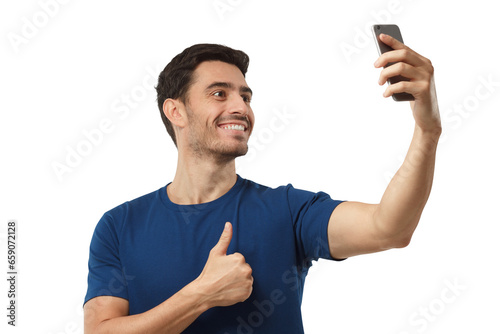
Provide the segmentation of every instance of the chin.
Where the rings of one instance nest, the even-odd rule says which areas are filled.
[[[248,151],[248,146],[246,143],[243,145],[241,144],[234,147],[220,147],[217,149],[212,150],[212,155],[216,157],[216,160],[223,162],[227,162],[235,159],[238,157],[246,155]]]
[[[232,157],[232,159],[234,159],[238,157],[246,155],[248,151],[248,147],[246,144],[244,147],[240,147],[232,149],[227,150],[223,150],[218,154],[223,155],[228,157]]]
[[[242,137],[222,138],[211,138],[211,140],[207,138],[203,138],[191,137],[189,143],[192,151],[199,157],[205,157],[223,163],[236,159],[238,157],[246,155],[249,149],[247,139]]]

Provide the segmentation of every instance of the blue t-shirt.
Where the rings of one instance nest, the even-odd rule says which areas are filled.
[[[204,312],[183,333],[304,333],[300,309],[305,278],[312,261],[320,258],[331,259],[328,245],[327,228],[332,211],[342,201],[335,201],[323,192],[314,193],[293,188],[291,184],[273,189],[242,178],[238,175],[236,184],[225,194],[212,202],[194,205],[177,205],[169,200],[165,186],[156,191],[125,203],[105,213],[96,227],[90,246],[88,286],[85,302],[94,297],[105,295],[126,298],[129,302],[130,315],[144,312],[160,304],[199,276],[208,258],[209,253],[219,240],[226,221],[233,224],[233,235],[227,254],[240,252],[251,267],[254,280],[252,293],[246,301],[227,307],[216,307]]]

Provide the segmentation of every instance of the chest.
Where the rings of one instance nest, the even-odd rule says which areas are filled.
[[[187,211],[172,215],[150,217],[130,227],[123,235],[120,245],[120,255],[124,272],[130,277],[134,277],[128,282],[129,298],[148,302],[143,308],[154,307],[177,292],[199,275],[204,267],[210,251],[218,241],[226,221],[233,223],[233,235],[227,254],[238,252],[242,254],[253,271],[255,294],[269,295],[270,292],[283,284],[284,273],[289,272],[295,262],[295,240],[292,223],[286,215],[278,211],[247,209],[243,206],[232,210],[223,210],[219,212]]]

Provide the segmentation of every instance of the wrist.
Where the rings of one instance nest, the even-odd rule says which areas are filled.
[[[197,278],[182,289],[184,299],[185,298],[189,298],[193,300],[193,306],[200,314],[213,307],[210,296],[207,289],[205,289],[201,281]]]
[[[436,142],[438,141],[440,137],[442,132],[442,128],[440,122],[436,122],[438,123],[432,125],[426,126],[421,126],[418,124],[415,125],[415,131],[418,135]]]

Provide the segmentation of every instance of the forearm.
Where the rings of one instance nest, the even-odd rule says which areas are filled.
[[[378,230],[389,239],[394,240],[397,246],[405,246],[409,241],[417,225],[430,193],[432,185],[434,173],[436,150],[441,130],[438,126],[435,131],[424,131],[416,125],[412,141],[406,157],[402,165],[389,184],[375,212],[374,217]]]
[[[165,334],[180,333],[202,314],[208,307],[203,295],[197,292],[195,282],[192,282],[164,302],[150,310],[140,314],[112,318],[101,322],[94,330],[87,332],[93,334],[116,333],[124,334],[141,333],[160,333]]]
[[[197,278],[167,300],[148,311],[135,315],[129,315],[129,302],[123,299],[115,297],[100,296],[87,301],[84,307],[85,329],[85,334],[95,334],[114,333],[125,334],[160,333],[164,334],[181,333],[203,313],[210,308],[223,306],[230,306],[248,299],[253,289],[253,279],[251,267],[240,253],[226,254],[233,235],[231,222],[226,222],[224,230],[218,242],[211,250],[204,268]]]

